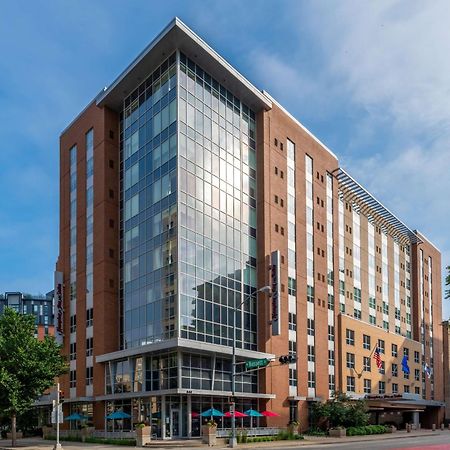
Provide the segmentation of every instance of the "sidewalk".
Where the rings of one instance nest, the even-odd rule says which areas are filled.
[[[402,431],[378,435],[358,436],[339,438],[305,436],[305,440],[263,442],[244,444],[239,444],[239,448],[245,449],[252,448],[266,448],[275,447],[297,448],[310,445],[322,445],[326,446],[336,444],[377,441],[382,440],[392,440],[406,438],[411,438],[424,439],[428,437],[448,434],[450,439],[450,431],[446,430],[442,431],[420,430],[409,433]],[[155,450],[166,450],[172,448],[208,448],[206,444],[202,444],[200,440],[190,440],[166,441],[158,440],[145,447]],[[64,450],[78,450],[82,449],[103,450],[134,450],[136,447],[117,445],[93,444],[75,442],[61,441]],[[45,441],[39,438],[25,438],[18,441],[17,448],[24,450],[52,450],[54,445],[54,441]],[[12,450],[11,442],[7,440],[0,440],[0,450]],[[219,444],[215,448],[219,450],[226,449],[225,445]]]

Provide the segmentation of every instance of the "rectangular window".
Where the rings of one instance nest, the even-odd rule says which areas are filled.
[[[395,377],[399,376],[398,375],[398,365],[395,363],[393,363],[391,368],[392,372],[392,376]]]
[[[367,372],[371,372],[371,358],[369,357],[363,357],[363,370]]]
[[[378,348],[381,354],[384,354],[385,352],[385,341],[381,339],[378,339]]]
[[[364,393],[369,394],[371,393],[371,380],[369,379],[364,379]]]
[[[354,331],[355,330],[347,329],[346,330],[346,341],[347,345],[351,345],[353,346],[355,342]]]
[[[398,355],[398,346],[396,344],[392,344],[391,347],[391,351],[392,357],[397,357]]]
[[[393,383],[392,386],[392,394],[397,394],[398,392],[398,385],[397,383]]]
[[[70,350],[69,359],[72,360],[76,360],[76,342],[72,343],[70,343]]]
[[[315,334],[315,328],[314,319],[307,319],[307,334],[311,336],[314,336]]]
[[[94,326],[93,325],[93,308],[90,308],[86,310],[86,327]]]
[[[369,335],[365,335],[364,333],[363,338],[363,348],[369,350],[370,350],[371,346],[371,337]]]
[[[93,337],[91,337],[86,339],[86,356],[92,356],[93,354]]]
[[[86,385],[92,385],[93,383],[93,368],[91,365],[90,367],[86,367]]]
[[[297,370],[295,369],[291,369],[290,367],[289,372],[289,386],[297,386]]]
[[[410,386],[408,385],[404,385],[404,393],[409,393],[410,391]]]
[[[329,374],[329,390],[331,391],[335,391],[335,375],[333,374]]]
[[[383,381],[379,381],[379,384],[378,393],[381,395],[385,394],[385,382]]]
[[[296,314],[294,313],[289,313],[289,330],[296,331],[297,329],[297,323]]]
[[[334,350],[328,350],[328,363],[330,366],[334,366],[335,364],[335,354]]]
[[[351,376],[347,376],[347,392],[355,392],[355,377]]]
[[[328,340],[330,341],[334,341],[334,326],[330,325],[328,325]]]
[[[76,331],[76,315],[72,315],[71,317],[70,315],[70,333],[75,333]]]
[[[420,361],[420,356],[418,351],[414,351],[414,361],[415,363],[419,363]]]
[[[348,353],[347,351],[346,356],[346,367],[349,368],[354,369],[355,367],[355,355],[352,353]]]
[[[296,279],[294,278],[288,277],[288,294],[291,295],[295,296],[296,294]]]
[[[369,323],[373,325],[376,325],[376,317],[372,315],[369,315]]]
[[[309,371],[308,372],[308,388],[315,388],[315,372]]]
[[[76,370],[71,370],[70,373],[70,382],[69,384],[70,388],[76,388]]]
[[[315,347],[311,345],[308,345],[308,361],[313,362],[315,362]]]

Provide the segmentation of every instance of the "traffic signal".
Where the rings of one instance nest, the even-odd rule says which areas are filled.
[[[280,364],[288,364],[296,362],[297,358],[295,355],[283,355],[279,357],[279,360]]]
[[[59,390],[59,402],[60,404],[64,402],[64,392],[63,390]]]

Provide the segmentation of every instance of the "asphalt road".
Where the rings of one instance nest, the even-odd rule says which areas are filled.
[[[450,450],[450,433],[428,436],[419,436],[407,437],[400,439],[386,439],[377,441],[355,442],[335,443],[316,445],[303,445],[293,448],[304,449],[311,449],[332,450],[336,449],[355,450],[395,450],[399,449],[406,450]],[[264,450],[286,450],[286,447],[277,447],[264,447]]]

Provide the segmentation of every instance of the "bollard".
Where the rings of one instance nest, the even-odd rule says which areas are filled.
[[[441,426],[441,430],[444,431],[444,423],[442,423]]]
[[[421,424],[419,421],[418,426],[418,430],[422,429],[421,428]]]
[[[408,424],[407,423],[406,428],[407,433],[410,433],[411,431],[411,426],[412,425]]]
[[[436,424],[432,424],[432,431],[436,431]]]

